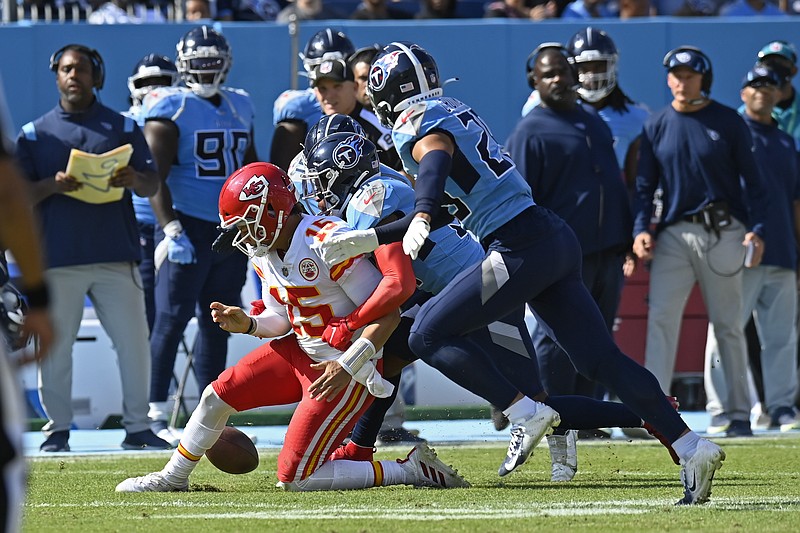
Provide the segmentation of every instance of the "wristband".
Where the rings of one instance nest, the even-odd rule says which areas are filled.
[[[29,308],[34,309],[46,308],[50,302],[47,284],[43,283],[38,286],[31,288],[26,288],[23,292],[26,301]]]
[[[360,337],[337,359],[339,363],[351,376],[356,374],[375,354],[376,350],[373,344],[367,339]]]
[[[250,316],[249,315],[250,325],[248,329],[245,333],[248,335],[252,335],[256,331],[257,327],[257,322],[254,317]]]
[[[174,219],[165,225],[163,229],[165,235],[169,237],[174,240],[178,238],[183,232],[183,228],[181,223],[178,219]]]

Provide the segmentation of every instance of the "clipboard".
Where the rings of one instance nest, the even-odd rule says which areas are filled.
[[[109,179],[117,169],[127,166],[133,151],[133,146],[129,143],[102,154],[92,154],[75,149],[71,150],[66,170],[67,174],[74,177],[77,181],[83,184],[82,188],[64,194],[84,202],[95,204],[109,203],[121,200],[125,189],[121,187],[113,187],[109,185]]]

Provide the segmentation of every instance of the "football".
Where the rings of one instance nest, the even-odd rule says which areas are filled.
[[[206,457],[215,467],[224,472],[232,474],[242,474],[251,472],[256,469],[259,463],[259,457],[255,445],[245,433],[231,426],[226,426],[216,442],[206,453]]]

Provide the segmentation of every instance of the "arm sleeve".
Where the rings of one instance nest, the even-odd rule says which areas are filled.
[[[442,150],[434,150],[425,154],[419,163],[419,172],[415,184],[416,199],[415,204],[415,212],[434,215],[442,204],[446,180],[452,168],[452,157],[446,152]]]
[[[374,228],[378,242],[382,245],[401,242],[410,224],[416,213],[410,213],[401,218]],[[453,216],[448,212],[446,208],[440,206],[429,214],[432,216],[431,225],[431,232],[448,224],[453,220]]]
[[[277,313],[268,306],[262,313],[255,317],[257,326],[252,335],[262,337],[279,337],[284,335],[291,330],[291,324],[284,310],[282,314]]]
[[[383,276],[378,285],[366,301],[347,316],[347,321],[350,329],[355,330],[360,328],[396,309],[412,295],[416,287],[416,280],[410,259],[403,251],[400,242],[379,247],[374,253],[378,267]]]

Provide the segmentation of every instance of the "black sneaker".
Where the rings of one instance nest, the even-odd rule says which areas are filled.
[[[383,445],[418,444],[428,442],[424,439],[414,434],[402,427],[379,432],[377,439],[378,445]]]
[[[70,433],[67,429],[62,431],[55,431],[44,441],[40,447],[40,451],[45,452],[66,452],[70,451],[68,441]]]
[[[133,433],[126,433],[126,438],[122,441],[121,448],[129,450],[140,450],[144,449],[153,450],[162,450],[171,449],[172,447],[168,442],[156,436],[149,428],[145,430]]]
[[[502,431],[507,428],[510,423],[509,419],[505,415],[502,411],[493,405],[491,405],[491,419],[494,427],[496,431]]]
[[[731,420],[726,432],[726,437],[746,437],[753,436],[753,433],[750,424],[749,420]]]

